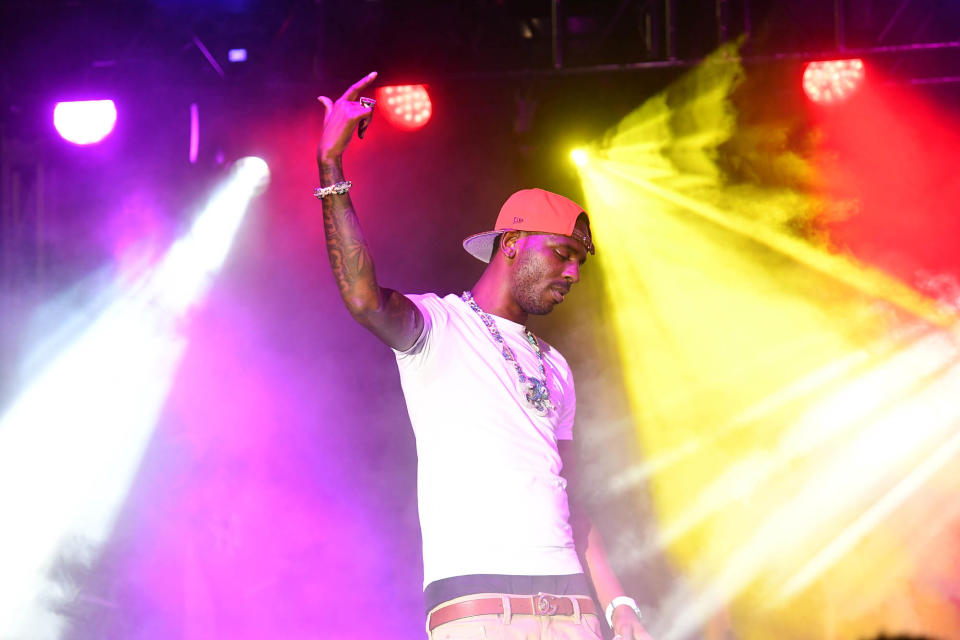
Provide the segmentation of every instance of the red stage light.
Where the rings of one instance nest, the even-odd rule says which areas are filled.
[[[425,85],[399,85],[381,87],[377,91],[378,106],[382,108],[383,112],[390,123],[400,128],[410,130],[417,129],[427,124],[432,114],[432,105]]]
[[[862,83],[864,78],[864,62],[860,59],[809,62],[806,66],[803,75],[803,87],[806,94],[814,103],[829,104],[840,102],[850,97]]]

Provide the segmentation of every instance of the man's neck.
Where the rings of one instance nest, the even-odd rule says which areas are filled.
[[[512,298],[504,279],[493,269],[487,268],[471,291],[474,299],[482,310],[490,314],[507,319],[522,325],[526,324],[528,316]]]

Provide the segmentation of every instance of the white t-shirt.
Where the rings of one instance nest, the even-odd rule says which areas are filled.
[[[516,369],[506,359],[479,316],[454,293],[442,298],[432,293],[408,296],[423,313],[425,328],[417,341],[407,352],[396,352],[400,378],[416,440],[418,459],[418,502],[423,543],[424,585],[442,578],[471,574],[562,575],[582,572],[574,546],[566,492],[557,445],[558,439],[572,439],[576,397],[571,370],[562,355],[540,339],[551,400],[557,408],[544,417],[528,406],[518,387]],[[538,361],[521,325],[493,315],[499,331],[526,374],[539,377]]]

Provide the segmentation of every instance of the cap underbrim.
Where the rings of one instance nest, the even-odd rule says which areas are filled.
[[[483,262],[489,263],[492,257],[495,238],[503,233],[505,230],[493,230],[472,235],[466,238],[463,242],[464,249],[474,257]]]

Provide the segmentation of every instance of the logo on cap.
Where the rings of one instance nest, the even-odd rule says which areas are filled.
[[[514,217],[513,219],[513,223],[520,223],[524,222],[524,218],[520,217]]]

